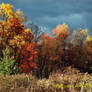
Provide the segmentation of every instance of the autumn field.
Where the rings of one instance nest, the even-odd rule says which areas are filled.
[[[0,76],[0,92],[92,92],[92,75],[90,75],[86,73],[84,74],[85,73],[80,73],[78,70],[74,69],[70,70],[72,69],[69,67],[66,68],[66,73],[64,73],[63,77],[62,75],[63,73],[58,72],[50,75],[48,79],[44,78],[42,79],[38,79],[33,76],[30,74],[28,75],[24,74],[10,75],[12,76],[6,75],[7,76],[1,75]]]
[[[28,24],[30,25],[26,25],[27,20],[27,16],[24,15],[23,12],[18,9],[17,10],[13,10],[13,6],[10,4],[1,3],[3,4],[0,4],[0,92],[92,92],[92,37],[90,34],[89,36],[89,31],[90,30],[86,29],[79,28],[75,30],[71,30],[69,27],[66,23],[62,24],[58,24],[56,27],[51,30],[52,34],[47,34],[41,30],[40,30],[39,26],[38,26],[33,23]]]

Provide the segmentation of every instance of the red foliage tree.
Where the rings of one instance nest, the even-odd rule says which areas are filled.
[[[64,66],[71,65],[71,66],[75,64],[74,63],[76,55],[74,51],[75,50],[69,49],[66,50],[60,49],[57,51],[57,53],[60,57],[60,61],[62,61],[64,65]]]
[[[20,67],[20,72],[29,73],[33,71],[33,70],[37,68],[37,64],[36,64],[38,60],[38,52],[35,48],[35,45],[37,44],[33,43],[26,42],[19,51],[18,55],[19,53],[19,57],[17,61],[18,61],[19,69]]]
[[[16,35],[20,33],[22,33],[22,32],[24,29],[24,27],[21,22],[20,19],[15,18],[11,18],[8,22],[8,28],[12,33],[12,31],[16,33]]]

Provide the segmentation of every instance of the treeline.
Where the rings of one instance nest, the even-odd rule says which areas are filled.
[[[24,73],[28,74],[31,73],[36,76],[36,77],[41,78],[45,77],[48,78],[50,73],[59,69],[59,70],[63,70],[68,66],[74,67],[80,69],[81,72],[87,72],[92,73],[92,36],[89,36],[88,31],[87,29],[82,29],[80,28],[71,32],[67,24],[61,24],[57,25],[55,29],[52,30],[53,37],[44,33],[40,33],[40,34],[41,35],[37,36],[39,32],[37,25],[36,28],[38,29],[34,30],[27,28],[25,24],[26,18],[23,13],[19,10],[18,10],[14,12],[13,10],[13,6],[9,4],[4,4],[3,2],[0,6],[0,50],[0,73],[7,74],[12,75],[10,74]]]

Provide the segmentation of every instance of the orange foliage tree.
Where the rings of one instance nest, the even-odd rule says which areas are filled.
[[[52,71],[57,69],[59,64],[58,60],[59,62],[59,54],[58,56],[57,51],[61,46],[61,41],[60,40],[56,40],[56,39],[51,37],[47,35],[44,35],[43,40],[39,43],[41,44],[38,44],[37,48],[39,49],[38,60],[39,62],[37,64],[38,69],[37,70],[37,76],[41,78],[46,77],[48,78],[49,75]]]
[[[35,49],[35,45],[36,45],[33,41],[33,43],[26,42],[24,45],[23,44],[21,49],[19,49],[18,54],[18,58],[17,59],[18,65],[20,69],[20,72],[29,73],[34,72],[33,69],[34,71],[37,67],[38,57],[38,51],[39,50]]]
[[[20,47],[27,41],[31,42],[33,38],[33,35],[30,29],[26,29],[25,26],[24,24],[23,26],[23,21],[24,17],[22,16],[24,16],[22,12],[19,10],[18,10],[15,12],[13,12],[13,6],[9,4],[5,4],[3,2],[0,6],[0,14],[2,17],[0,21],[0,47],[1,49],[6,47],[8,45],[10,47],[11,51],[12,54],[10,55],[13,55],[16,60],[17,56],[16,58],[18,48],[22,48]]]
[[[1,11],[0,9],[0,15],[3,17],[1,21],[0,22],[0,50],[2,50],[2,49],[7,47],[8,46],[11,51],[11,55],[16,61],[16,63],[18,63],[22,62],[23,64],[19,64],[20,67],[22,72],[28,73],[31,70],[29,69],[27,68],[29,68],[27,65],[28,64],[30,64],[30,67],[31,68],[36,68],[36,63],[32,62],[31,58],[32,59],[31,54],[33,54],[34,58],[38,56],[36,56],[36,51],[32,48],[34,48],[34,45],[32,45],[33,43],[31,44],[32,41],[34,37],[30,29],[26,29],[25,25],[23,25],[23,17],[21,11],[18,10],[15,12],[12,11],[13,7],[11,5],[2,3],[2,5],[0,5],[1,9],[0,7]],[[26,55],[22,58],[20,57],[24,55],[23,54],[21,51],[21,47],[25,53],[26,51]],[[24,70],[24,68],[22,70],[22,65],[24,65],[24,67],[26,66],[27,69],[26,70]],[[19,53],[19,50],[21,55],[17,54]],[[31,62],[29,63],[29,62],[31,59]],[[11,10],[12,14],[10,12]],[[30,60],[28,60],[29,58],[30,58]],[[2,57],[2,52],[1,55]],[[29,50],[30,48],[30,52]],[[28,69],[28,70],[27,72],[27,70]]]
[[[67,25],[65,24],[60,25],[62,24],[60,24],[56,27],[57,28],[52,30],[53,34],[54,35],[55,35],[57,39],[61,40],[65,40],[69,35],[69,33],[68,29],[69,29]]]
[[[43,78],[41,77],[47,77],[48,79],[49,74],[54,70],[60,69],[69,65],[73,66],[74,67],[81,68],[82,70],[84,69],[88,71],[92,70],[92,37],[89,37],[88,34],[88,30],[86,29],[80,29],[73,31],[72,35],[70,35],[69,29],[68,25],[64,24],[60,24],[56,26],[56,28],[52,30],[54,37],[53,37],[46,35],[42,35],[43,38],[42,38],[40,42],[37,38],[38,36],[36,36],[36,40],[36,42],[32,42],[35,40],[34,38],[34,34],[33,34],[30,29],[27,29],[23,23],[23,20],[25,20],[25,18],[23,14],[20,10],[17,10],[15,13],[13,10],[13,6],[9,4],[5,4],[3,2],[0,6],[0,19],[1,17],[0,24],[0,55],[2,58],[2,53],[1,51],[2,49],[7,47],[8,46],[11,52],[11,56],[15,59],[17,64],[18,64],[18,68],[20,68],[20,72],[27,73],[27,74],[32,72],[33,74],[35,73],[37,77]],[[69,43],[68,41],[67,43],[67,38],[69,41],[69,37],[71,38]],[[36,31],[37,31],[38,31],[38,27],[36,25]],[[37,33],[38,32],[34,32],[35,33],[36,33],[35,35],[37,35]],[[41,35],[40,36],[41,38]]]

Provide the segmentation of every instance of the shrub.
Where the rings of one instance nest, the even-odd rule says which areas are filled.
[[[38,55],[37,57],[38,52],[35,48],[35,43],[31,43],[27,42],[21,47],[23,48],[19,49],[17,63],[18,61],[18,65],[20,69],[21,74],[22,73],[27,73],[27,74],[32,72],[37,68],[36,64],[38,60]]]
[[[8,74],[8,75],[12,74],[16,74],[18,71],[17,66],[15,64],[16,61],[11,57],[10,56],[10,51],[8,47],[6,49],[2,50],[3,56],[4,57],[0,58],[0,73],[4,74]]]

